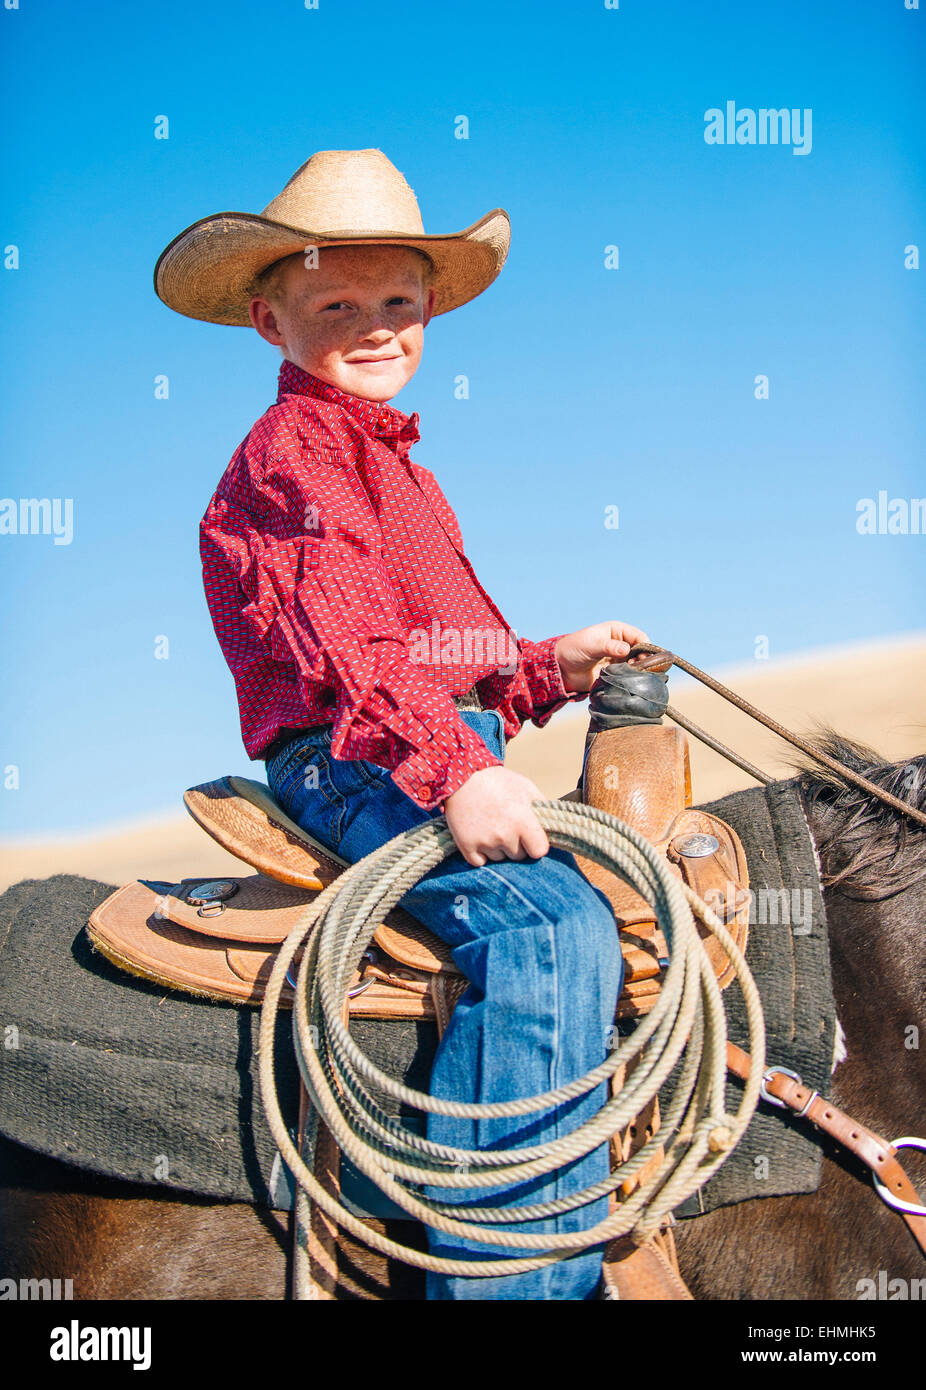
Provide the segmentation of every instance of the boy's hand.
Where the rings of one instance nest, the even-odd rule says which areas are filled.
[[[542,858],[550,848],[548,838],[531,805],[531,801],[543,799],[541,792],[527,777],[503,767],[490,767],[474,772],[460,788],[445,800],[445,813],[447,822],[457,846],[469,864],[478,867],[490,860]]]
[[[600,623],[561,637],[555,645],[555,653],[566,689],[573,692],[586,692],[591,689],[601,669],[612,662],[625,660],[632,646],[650,640],[645,632],[627,623],[614,621]]]

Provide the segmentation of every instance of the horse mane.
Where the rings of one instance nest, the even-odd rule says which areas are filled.
[[[794,762],[819,853],[823,885],[853,899],[881,900],[898,894],[926,877],[926,829],[807,757]],[[898,764],[887,764],[872,748],[847,738],[823,725],[812,740],[812,745],[897,797],[926,813],[926,753]]]

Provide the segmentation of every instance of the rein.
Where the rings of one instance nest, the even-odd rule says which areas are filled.
[[[651,643],[634,645],[629,656],[645,654],[652,659],[635,664],[637,670],[665,671],[673,665],[684,671],[813,760],[921,826],[926,827],[926,813],[879,787],[871,781],[813,746],[810,742],[791,731],[712,677],[676,654]],[[725,745],[688,720],[670,705],[665,712],[682,728],[762,783],[767,784],[775,780],[740,757]]]

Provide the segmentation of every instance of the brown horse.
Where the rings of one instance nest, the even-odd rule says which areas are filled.
[[[809,824],[818,852],[828,919],[834,994],[849,1053],[834,1075],[830,1094],[834,1103],[889,1139],[916,1130],[926,1109],[926,1072],[918,1050],[926,990],[926,833],[898,814],[818,771],[805,771],[800,779]],[[0,1140],[0,1273],[5,1278],[72,1279],[74,1297],[93,1299],[282,1299],[288,1292],[287,1218],[252,1206],[164,1195],[163,1190],[98,1179]],[[857,1299],[869,1280],[921,1280],[926,1274],[923,1258],[899,1217],[879,1201],[863,1166],[821,1137],[826,1159],[819,1189],[814,1193],[747,1201],[677,1225],[676,1236],[682,1274],[697,1299]],[[342,1234],[338,1252],[345,1298],[423,1298],[423,1273],[384,1259]],[[926,754],[901,766],[882,766],[872,752],[830,736],[822,745],[826,751],[916,807],[926,811]],[[373,1223],[403,1243],[424,1246],[424,1229],[411,1223]],[[916,1155],[904,1154],[904,1163],[916,1180]]]

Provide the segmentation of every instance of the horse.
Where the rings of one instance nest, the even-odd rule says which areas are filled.
[[[798,784],[814,844],[828,921],[833,990],[847,1053],[833,1074],[830,1095],[834,1103],[889,1139],[910,1131],[926,1109],[926,1074],[918,1051],[926,981],[926,835],[921,828],[830,772],[805,764],[798,769]],[[17,1280],[71,1279],[74,1297],[84,1299],[282,1299],[290,1295],[288,1218],[284,1214],[236,1202],[218,1202],[93,1176],[0,1139],[0,1271]],[[820,1134],[825,1160],[816,1192],[751,1199],[676,1223],[674,1230],[681,1274],[696,1300],[855,1300],[883,1272],[910,1285],[924,1274],[922,1256],[901,1220],[875,1194],[864,1166]],[[424,1272],[385,1258],[341,1232],[338,1244],[339,1298],[347,1300],[423,1299]],[[899,765],[883,764],[873,751],[825,731],[819,749],[920,811],[926,811],[926,753]],[[404,1244],[426,1248],[424,1227],[412,1222],[381,1221],[370,1224]]]

